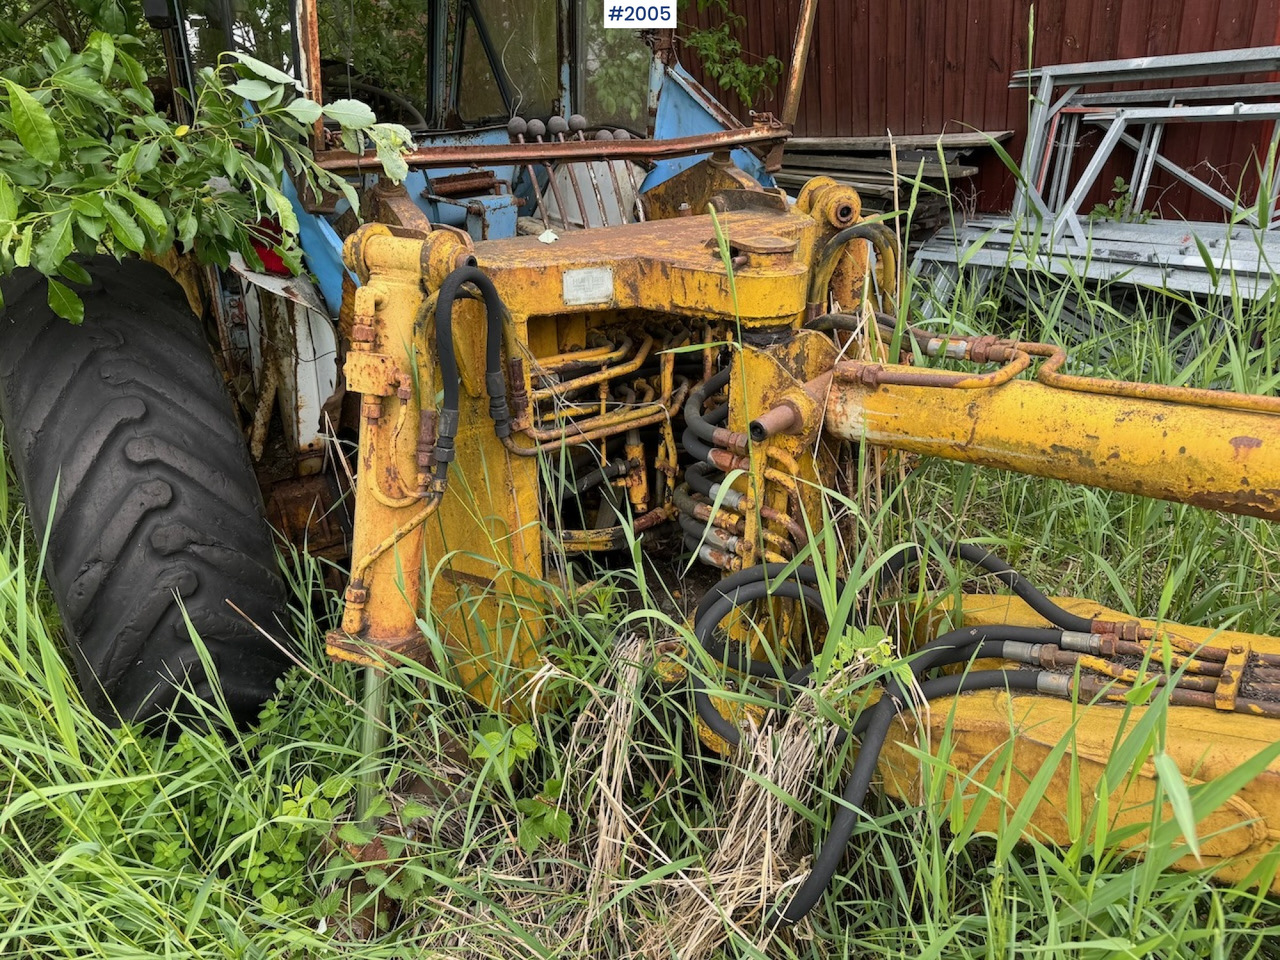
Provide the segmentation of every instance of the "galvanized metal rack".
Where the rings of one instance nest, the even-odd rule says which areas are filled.
[[[917,270],[933,279],[936,299],[947,297],[963,266],[989,271],[974,278],[980,283],[994,270],[1032,271],[1204,294],[1234,292],[1248,299],[1260,296],[1272,285],[1280,255],[1280,163],[1280,84],[1270,78],[1280,71],[1280,46],[1058,65],[1016,73],[1011,85],[1036,87],[1012,214],[1006,217],[983,217],[945,229],[921,248],[916,259]],[[1164,152],[1166,129],[1175,124],[1248,122],[1272,122],[1270,140],[1243,162],[1259,165],[1259,185],[1255,197],[1228,194]],[[1156,218],[1149,204],[1157,169],[1223,209],[1219,222]],[[1101,174],[1122,146],[1134,156],[1129,188],[1119,206],[1100,218],[1083,209]],[[1088,128],[1101,129],[1101,141],[1081,165],[1082,136]],[[1197,85],[1115,90],[1112,86],[1188,80],[1200,81]],[[1223,78],[1261,76],[1256,82],[1215,82]]]

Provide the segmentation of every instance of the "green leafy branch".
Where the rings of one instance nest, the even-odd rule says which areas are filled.
[[[742,44],[737,35],[746,24],[746,18],[730,9],[728,0],[696,0],[699,13],[713,7],[719,11],[723,19],[716,27],[690,29],[684,38],[685,44],[695,51],[704,70],[722,88],[734,92],[746,107],[751,108],[758,97],[767,92],[777,83],[782,71],[782,62],[773,54],[749,63]]]
[[[379,124],[368,106],[342,99],[324,107],[302,96],[296,79],[245,54],[224,54],[217,67],[201,71],[190,124],[181,124],[158,108],[136,53],[138,41],[95,31],[77,54],[60,37],[43,46],[38,57],[0,75],[0,276],[29,265],[48,277],[50,308],[73,323],[83,319],[83,302],[63,280],[87,284],[89,276],[72,257],[104,252],[117,256],[194,251],[201,261],[225,267],[235,251],[260,268],[255,246],[274,249],[293,271],[301,269],[297,217],[281,186],[289,175],[301,191],[341,193],[355,209],[356,193],[344,179],[318,167],[305,143],[312,124],[324,117],[338,125],[345,148],[355,151],[373,145],[389,177],[400,181],[408,173],[402,155],[411,141],[408,131],[396,124]]]

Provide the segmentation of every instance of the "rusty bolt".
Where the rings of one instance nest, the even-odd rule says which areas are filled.
[[[352,341],[358,343],[372,343],[375,338],[375,331],[373,326],[365,324],[355,324],[352,330]]]
[[[344,598],[348,603],[357,604],[363,604],[367,602],[368,596],[368,590],[353,584],[348,586],[344,594]]]

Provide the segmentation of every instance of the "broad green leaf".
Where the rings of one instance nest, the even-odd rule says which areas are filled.
[[[270,207],[276,214],[284,231],[290,235],[296,235],[299,229],[299,224],[291,203],[281,192],[271,187],[266,187],[265,189]]]
[[[147,77],[146,73],[138,61],[122,50],[117,50],[116,57],[127,81],[136,92],[143,97],[143,102],[148,105],[154,105],[154,99],[150,91],[145,85]]]
[[[168,223],[163,209],[155,202],[131,190],[121,192],[130,202],[138,218],[142,220],[145,225],[158,235],[163,235],[168,230]]]
[[[403,805],[400,814],[401,821],[406,823],[412,820],[425,818],[433,816],[435,812],[432,808],[416,801],[410,800]]]
[[[83,285],[88,285],[92,283],[92,278],[85,268],[74,260],[65,260],[60,267],[60,271],[63,276],[75,283]]]
[[[100,240],[105,228],[105,221],[99,217],[91,217],[78,214],[76,218],[76,224],[82,232],[96,241]]]
[[[57,82],[63,91],[68,92],[99,106],[120,108],[119,101],[97,81],[77,74],[65,74],[57,78]]]
[[[228,86],[228,91],[246,100],[256,102],[264,100],[270,96],[277,88],[261,80],[245,79]]]
[[[96,23],[105,30],[115,34],[122,34],[126,29],[126,20],[124,10],[115,0],[107,0],[99,6],[94,18]]]
[[[352,130],[364,129],[372,125],[376,120],[375,114],[369,106],[359,101],[351,99],[340,99],[324,105],[323,110],[325,116],[345,129]]]
[[[249,55],[242,53],[235,53],[236,59],[253,73],[266,80],[282,84],[289,84],[300,91],[303,89],[302,85],[297,79],[282,71]]]
[[[132,216],[117,204],[112,201],[104,201],[104,214],[115,238],[127,249],[137,253],[141,253],[146,241],[145,235]]]
[[[2,78],[8,92],[14,130],[23,146],[33,158],[45,165],[50,165],[58,159],[60,153],[58,136],[55,126],[43,107],[26,90],[10,79]]]
[[[347,822],[340,827],[337,834],[339,839],[345,843],[355,846],[362,846],[370,842],[373,838],[373,833],[364,830],[357,824],[353,822]]]
[[[312,124],[321,117],[323,111],[320,105],[313,101],[305,98],[296,98],[284,107],[285,111],[304,124]]]
[[[90,36],[87,44],[88,48],[96,50],[101,58],[102,62],[102,74],[104,78],[109,77],[115,58],[115,44],[111,35],[100,31],[95,31]]]
[[[223,167],[228,177],[234,179],[239,175],[242,167],[243,158],[239,149],[233,144],[227,144],[223,157]]]
[[[18,200],[11,181],[4,175],[0,173],[0,224],[13,221],[17,218],[18,206]]]
[[[53,279],[48,279],[48,303],[51,309],[59,316],[75,324],[80,324],[84,318],[84,304],[78,295],[65,285]]]
[[[50,275],[57,273],[61,264],[72,251],[74,247],[74,241],[71,211],[68,207],[53,216],[34,249],[34,264],[43,274]]]
[[[407,177],[409,170],[407,163],[397,147],[380,140],[377,144],[377,156],[387,177],[395,183],[402,183]]]
[[[22,41],[22,37],[21,33],[12,21],[4,18],[0,18],[0,44],[7,44],[13,46],[19,45]]]
[[[160,144],[153,140],[142,144],[139,148],[133,169],[139,174],[145,174],[155,169],[158,164],[160,155]]]
[[[14,256],[15,265],[19,267],[26,267],[30,265],[31,252],[33,239],[33,226],[29,222],[23,229]]]
[[[177,219],[176,227],[177,239],[187,246],[190,246],[194,238],[198,228],[198,222],[190,211],[185,211]]]
[[[71,50],[68,42],[63,36],[58,36],[42,47],[40,53],[51,72],[55,70],[71,56]]]
[[[86,193],[72,198],[70,204],[71,208],[75,213],[90,217],[101,217],[103,209],[103,198],[95,193]]]

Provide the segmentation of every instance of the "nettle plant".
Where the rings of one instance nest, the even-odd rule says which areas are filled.
[[[322,117],[338,125],[344,148],[353,151],[375,147],[385,175],[399,182],[408,172],[402,155],[412,141],[404,126],[377,122],[372,109],[357,100],[338,100],[323,106],[302,96],[302,86],[286,73],[244,54],[223,54],[217,67],[201,70],[194,96],[177,91],[190,105],[191,123],[178,123],[155,98],[136,55],[141,45],[132,37],[93,32],[82,51],[74,53],[64,39],[54,39],[26,63],[0,73],[0,276],[30,265],[49,278],[49,307],[73,323],[84,319],[83,302],[68,283],[88,283],[89,276],[73,257],[105,252],[117,256],[192,252],[203,262],[226,267],[233,252],[240,252],[251,266],[262,267],[254,245],[274,249],[294,272],[301,268],[297,219],[281,184],[290,176],[300,191],[340,193],[357,209],[356,191],[345,180],[318,167],[305,143],[312,125]]]

